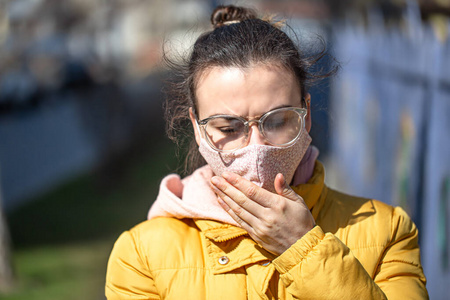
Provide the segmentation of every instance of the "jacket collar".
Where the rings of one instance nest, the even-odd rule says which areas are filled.
[[[206,250],[209,254],[210,262],[215,273],[217,274],[231,271],[245,265],[253,263],[263,263],[274,259],[276,257],[257,245],[257,243],[250,238],[244,229],[228,224],[216,221],[201,219],[195,219],[195,223],[206,238]],[[320,162],[316,161],[313,175],[307,183],[298,185],[292,187],[294,191],[302,197],[316,220],[322,206],[323,206],[327,192],[327,188],[324,183],[324,170],[323,166]],[[219,261],[225,255],[228,262],[220,265]],[[252,252],[252,256],[247,254]]]
[[[205,251],[207,255],[208,263],[215,274],[219,274],[229,272],[245,266],[259,263],[263,264],[274,259],[276,257],[257,245],[255,241],[249,237],[248,233],[244,229],[231,225],[209,220],[194,220],[195,223],[205,237]]]
[[[207,220],[199,219],[194,221],[198,227],[204,233],[207,238],[213,241],[218,243],[227,241],[240,236],[248,235],[247,231],[242,228],[212,220]]]
[[[303,198],[306,204],[312,213],[314,219],[317,219],[320,210],[323,206],[328,190],[326,186],[324,181],[325,177],[325,171],[322,163],[316,160],[312,177],[304,184],[300,184],[296,186],[292,186],[292,189],[299,195]]]

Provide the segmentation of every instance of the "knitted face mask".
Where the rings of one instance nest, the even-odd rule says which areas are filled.
[[[278,173],[282,173],[288,183],[290,183],[299,164],[312,140],[307,131],[304,128],[301,136],[295,143],[287,147],[280,147],[268,145],[263,145],[253,144],[237,150],[231,153],[222,153],[215,150],[202,138],[199,148],[201,154],[216,175],[220,175],[225,171],[229,171],[237,174],[243,177],[261,187],[275,193],[274,184],[274,179]]]

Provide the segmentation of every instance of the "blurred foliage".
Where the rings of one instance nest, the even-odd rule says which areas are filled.
[[[62,246],[41,246],[24,250],[18,250],[15,254],[15,264],[19,282],[14,291],[10,295],[5,295],[1,298],[6,300],[19,300],[23,299],[44,300],[52,299],[79,300],[100,299],[104,298],[103,292],[105,268],[107,259],[106,253],[111,249],[112,244],[110,240],[103,241],[71,244]]]
[[[136,156],[128,161],[128,166],[124,167],[119,178],[109,178],[104,174],[94,173],[82,176],[33,201],[9,215],[8,219],[14,246],[14,260],[19,283],[14,292],[0,298],[9,300],[28,299],[102,299],[107,260],[114,242],[120,233],[145,220],[149,208],[156,197],[162,177],[175,169],[178,163],[173,145],[165,139],[151,142],[152,147],[143,155]]]
[[[122,167],[121,174],[102,174],[94,173],[82,176],[73,181],[61,186],[47,194],[29,202],[29,204],[14,211],[8,216],[8,220],[14,245],[21,248],[37,245],[59,244],[76,241],[94,240],[114,235],[140,221],[146,219],[147,212],[151,204],[157,195],[160,181],[169,171],[174,169],[176,164],[174,150],[167,140],[157,141],[144,157],[136,157],[127,163],[131,165]]]

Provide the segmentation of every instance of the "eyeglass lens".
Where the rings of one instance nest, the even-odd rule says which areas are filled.
[[[219,117],[209,120],[205,127],[205,131],[210,142],[219,150],[224,150],[226,151],[238,149],[246,142],[247,137],[246,126],[243,120],[231,116],[229,117]],[[288,110],[283,110],[281,111],[273,112],[261,120],[262,133],[269,143],[276,145],[283,145],[292,142],[299,134],[302,127],[302,117],[296,111]]]

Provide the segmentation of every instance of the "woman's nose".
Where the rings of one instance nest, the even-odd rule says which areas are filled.
[[[260,131],[258,125],[254,123],[250,125],[248,139],[248,145],[256,144],[261,145],[268,144],[268,143]]]

